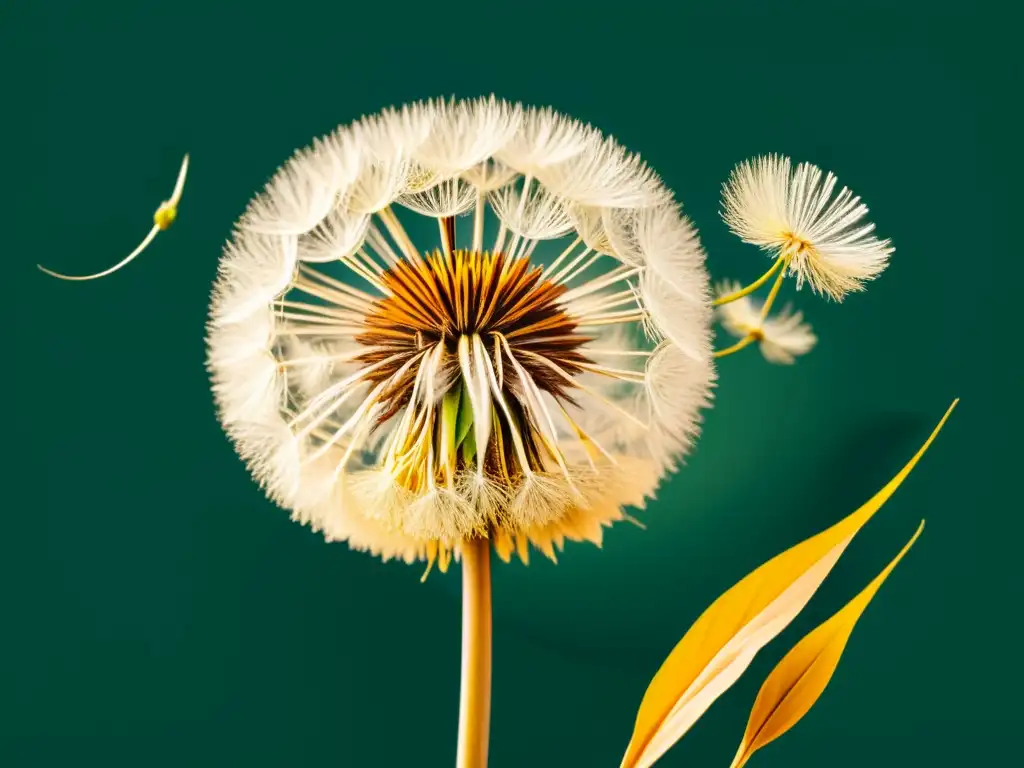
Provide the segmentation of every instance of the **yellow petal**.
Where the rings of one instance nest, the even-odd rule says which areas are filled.
[[[780,633],[805,606],[855,535],[898,488],[934,440],[957,404],[955,400],[921,448],[891,481],[858,510],[830,528],[802,542],[765,563],[723,594],[702,614],[671,653],[649,685],[640,706],[631,740],[621,764],[622,768],[648,768],[679,740],[705,711],[745,671],[758,651]]]
[[[838,612],[802,639],[783,659],[769,676],[760,690],[751,713],[743,739],[730,768],[741,768],[754,752],[779,737],[795,725],[814,705],[830,681],[856,623],[884,581],[918,538],[924,527],[923,520],[912,538],[882,572],[860,593]]]

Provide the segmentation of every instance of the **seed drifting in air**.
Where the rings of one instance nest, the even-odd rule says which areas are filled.
[[[159,232],[168,229],[177,217],[177,208],[182,195],[187,173],[189,161],[189,157],[187,153],[183,159],[172,195],[160,204],[153,217],[154,223],[148,234],[134,250],[120,262],[105,270],[91,275],[73,276],[62,274],[49,269],[41,265],[37,265],[40,270],[49,275],[56,278],[69,281],[85,281],[97,279],[110,275],[124,267],[140,255],[153,241]]]

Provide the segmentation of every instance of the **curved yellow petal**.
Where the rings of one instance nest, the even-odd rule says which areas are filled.
[[[730,768],[742,768],[754,752],[782,735],[795,725],[814,705],[829,683],[856,623],[882,584],[920,535],[924,527],[923,520],[912,538],[880,574],[860,593],[838,612],[806,636],[785,656],[768,677],[759,692],[752,710],[743,739]]]
[[[828,529],[800,543],[759,567],[717,599],[698,619],[673,650],[651,682],[640,705],[634,729],[620,768],[648,768],[675,744],[718,697],[736,681],[760,649],[781,632],[805,606],[858,531],[894,493],[932,443],[959,401],[955,399],[925,443],[903,468],[881,490],[855,512]]]

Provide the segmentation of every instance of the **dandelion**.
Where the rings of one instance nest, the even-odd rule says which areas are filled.
[[[462,560],[464,588],[464,660],[458,765],[483,765],[486,759],[490,653],[489,553],[527,560],[531,545],[553,559],[566,540],[601,542],[603,528],[627,518],[624,507],[642,507],[691,446],[713,382],[709,283],[697,234],[656,174],[612,139],[555,111],[530,109],[493,99],[422,103],[364,118],[296,153],[248,207],[224,252],[209,314],[208,359],[221,421],[254,475],[272,499],[326,537],[381,556],[446,568],[454,556]]]
[[[746,242],[756,245],[767,251],[774,261],[771,269],[748,288],[718,300],[719,305],[757,289],[778,270],[795,276],[798,289],[806,282],[817,293],[840,302],[847,293],[863,290],[865,282],[878,276],[886,267],[893,250],[889,240],[880,240],[874,234],[874,224],[863,220],[869,209],[845,186],[833,197],[837,178],[808,163],[800,163],[793,171],[789,157],[770,155],[742,163],[735,168],[723,190],[723,218],[733,232]]]
[[[818,341],[810,326],[804,322],[802,313],[787,306],[775,315],[765,313],[762,301],[748,296],[718,307],[716,313],[726,331],[740,339],[730,350],[737,351],[754,342],[758,343],[764,357],[770,362],[780,364],[792,364],[796,357],[808,353]],[[723,281],[716,292],[720,296],[739,291],[739,282]],[[715,353],[720,357],[729,353],[726,349]]]

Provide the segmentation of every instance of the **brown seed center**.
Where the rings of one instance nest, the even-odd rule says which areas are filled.
[[[395,375],[412,355],[442,342],[445,346],[445,364],[450,371],[458,367],[456,351],[460,336],[480,335],[492,357],[493,367],[503,372],[503,385],[514,395],[521,394],[514,365],[509,358],[509,351],[540,389],[570,401],[571,382],[535,357],[540,355],[573,377],[582,372],[580,364],[589,362],[579,348],[591,339],[576,333],[576,322],[567,314],[560,301],[567,288],[545,278],[542,267],[531,264],[527,258],[511,259],[501,253],[456,250],[449,255],[436,251],[414,262],[402,261],[379,276],[389,295],[375,303],[365,320],[366,329],[356,340],[369,348],[357,360],[367,366],[394,356],[393,360],[373,373],[372,382],[384,381]],[[388,391],[389,406],[380,421],[390,418],[409,400],[417,369],[413,365]]]

